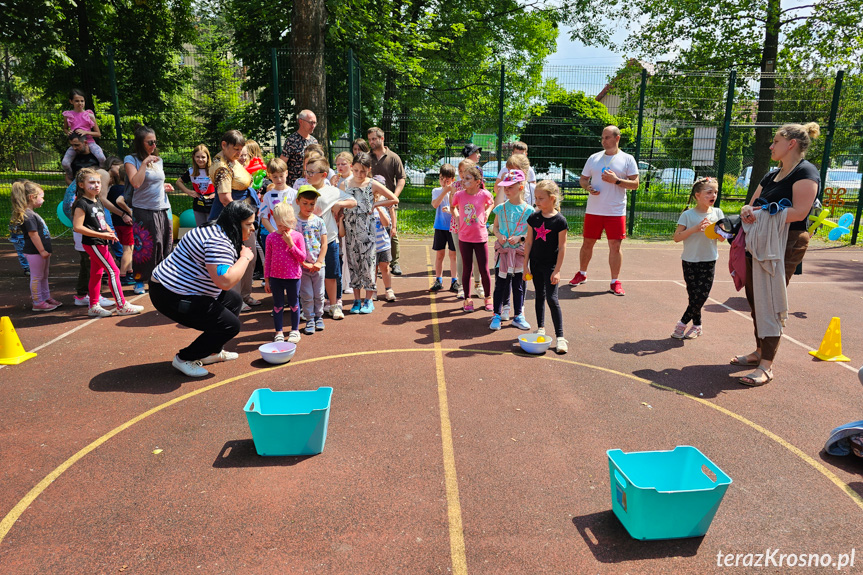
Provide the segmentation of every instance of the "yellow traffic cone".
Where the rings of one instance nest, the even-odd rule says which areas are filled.
[[[12,324],[11,319],[7,316],[3,316],[0,320],[0,364],[12,365],[16,365],[37,356],[37,353],[26,352],[23,347]]]
[[[847,362],[851,360],[842,354],[840,319],[839,317],[833,317],[830,323],[819,348],[817,351],[809,351],[809,354],[823,361],[842,362]]]

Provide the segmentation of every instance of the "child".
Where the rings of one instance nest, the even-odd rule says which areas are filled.
[[[488,263],[488,231],[486,224],[490,212],[494,204],[492,196],[487,190],[481,189],[482,174],[475,164],[464,168],[462,182],[464,189],[454,194],[451,204],[458,222],[459,246],[463,262],[462,281],[465,291],[464,311],[471,313],[474,309],[469,283],[474,256],[477,260],[483,289],[481,297],[485,296],[485,309],[493,312],[492,299],[486,295],[491,293]]]
[[[351,176],[351,167],[354,155],[349,152],[341,152],[336,157],[336,173],[331,177],[330,182],[332,185],[342,190],[345,189],[344,185],[346,180]]]
[[[176,181],[177,187],[184,193],[193,198],[193,211],[197,227],[208,221],[215,195],[215,188],[209,176],[209,172],[212,162],[210,153],[206,145],[200,144],[193,149],[192,156],[192,167]]]
[[[460,282],[463,270],[463,263],[459,243],[459,219],[451,217],[451,221],[450,230],[456,252],[457,264],[457,282],[451,285],[450,290],[457,293],[457,299],[464,299],[465,295],[463,286]],[[476,164],[470,160],[462,160],[458,166],[459,179],[443,187],[448,196],[447,200],[452,211],[453,200],[455,193],[463,190],[464,186],[462,181],[465,170],[472,166],[476,166]],[[473,270],[473,275],[475,282],[475,287],[479,282],[480,275],[477,264]],[[480,294],[481,298],[485,294]]]
[[[528,219],[528,233],[525,246],[526,273],[533,275],[533,281],[536,294],[535,305],[538,326],[537,334],[545,335],[544,320],[544,307],[546,300],[549,306],[557,339],[556,352],[564,355],[568,350],[568,342],[563,336],[563,321],[557,293],[560,280],[560,272],[565,255],[566,241],[568,226],[567,220],[557,209],[560,202],[560,189],[552,180],[542,180],[535,189],[536,210]]]
[[[519,141],[512,143],[512,153],[505,165],[500,171],[495,182],[494,187],[496,204],[500,204],[506,201],[505,193],[499,188],[499,184],[507,173],[512,169],[518,169],[523,171],[526,175],[525,201],[530,205],[533,205],[533,195],[536,184],[536,176],[527,156],[528,147],[526,143]]]
[[[347,182],[351,176],[351,169],[353,161],[353,154],[349,152],[341,152],[336,158],[336,163],[337,173],[331,179],[331,183],[341,191],[347,190]],[[338,292],[341,294],[346,291],[350,290],[350,274],[347,261],[347,253],[345,247],[344,235],[339,235],[338,239],[341,258],[341,278]],[[343,224],[340,216],[337,220],[338,227],[343,229]]]
[[[391,249],[391,239],[388,229],[391,223],[387,209],[383,207],[376,207],[374,215],[375,219],[375,229],[376,259],[377,269],[380,273],[385,289],[385,300],[393,303],[396,299],[392,286],[392,280],[389,268],[389,264],[392,260]],[[376,293],[376,299],[384,299],[379,296]]]
[[[126,285],[135,285],[132,269],[134,241],[132,210],[125,201],[125,168],[120,162],[116,167],[112,166],[109,172],[111,185],[107,197],[122,214],[112,218],[114,230],[122,247],[122,251],[120,259],[120,266],[121,284]]]
[[[105,155],[101,148],[95,142],[93,137],[101,137],[101,132],[97,124],[93,110],[85,110],[85,95],[80,89],[72,89],[69,95],[69,100],[73,109],[62,112],[65,121],[63,127],[64,134],[68,136],[74,132],[86,137],[90,152],[95,156],[101,166],[105,161]],[[67,185],[71,183],[73,178],[72,162],[76,155],[75,149],[70,146],[64,156],[61,163],[65,173]]]
[[[695,198],[696,207],[684,211],[679,218],[677,228],[673,236],[675,242],[683,241],[682,268],[688,296],[688,306],[671,336],[676,339],[694,339],[703,334],[702,325],[701,310],[710,293],[714,278],[715,264],[718,257],[717,240],[708,238],[703,232],[709,227],[724,217],[723,211],[713,206],[718,194],[718,184],[714,178],[698,178],[694,184],[687,205]],[[691,320],[693,326],[686,332],[686,327]]]
[[[435,253],[435,281],[430,291],[435,292],[440,291],[443,287],[442,281],[443,263],[447,248],[449,248],[451,282],[450,291],[458,292],[458,281],[456,273],[457,267],[457,260],[455,247],[450,229],[452,219],[449,206],[448,196],[443,189],[453,184],[455,176],[455,168],[450,164],[444,163],[439,170],[439,182],[441,187],[432,189],[432,205],[436,210],[434,224],[434,235],[432,249]]]
[[[276,230],[267,236],[265,254],[265,291],[273,294],[273,315],[276,334],[274,342],[284,342],[283,327],[283,311],[286,307],[290,312],[291,329],[288,336],[288,342],[297,343],[301,340],[299,329],[299,291],[302,266],[306,256],[305,241],[302,234],[295,230],[297,222],[292,206],[286,202],[281,202],[273,208],[273,218],[276,223]]]
[[[266,233],[262,233],[262,238],[265,242],[266,235],[278,231],[273,215],[275,207],[280,203],[292,204],[296,200],[297,192],[286,185],[287,173],[287,164],[279,158],[272,158],[267,165],[267,175],[272,183],[262,197],[260,211],[261,224]]]
[[[90,305],[87,314],[93,317],[110,317],[114,312],[105,309],[98,303],[101,298],[100,290],[103,271],[108,271],[109,285],[117,305],[117,314],[122,315],[140,314],[144,307],[133,305],[125,300],[119,280],[119,272],[108,250],[108,242],[117,241],[115,233],[111,231],[106,222],[102,204],[98,197],[101,190],[101,178],[95,170],[85,168],[79,172],[76,179],[77,187],[77,197],[73,209],[73,230],[82,235],[83,248],[90,258],[90,275],[88,287]]]
[[[28,180],[19,180],[12,183],[10,196],[12,207],[11,224],[23,228],[23,252],[28,262],[30,271],[30,286],[32,302],[32,310],[35,312],[52,311],[63,304],[51,297],[48,280],[52,249],[50,236],[45,221],[35,212],[44,202],[44,192],[40,186]]]
[[[512,324],[521,330],[529,330],[530,326],[523,314],[523,309],[525,294],[525,283],[523,278],[524,260],[524,244],[527,233],[527,219],[535,210],[524,201],[526,174],[518,169],[512,169],[505,174],[498,185],[504,190],[508,198],[506,202],[497,206],[493,210],[495,217],[493,232],[497,239],[495,243],[495,271],[494,314],[489,328],[498,331],[501,327],[501,315],[504,303],[511,290],[512,302],[515,314]]]
[[[303,271],[300,283],[300,291],[302,299],[302,309],[307,321],[304,332],[308,335],[324,329],[323,314],[324,284],[324,265],[327,248],[327,229],[323,219],[313,213],[316,201],[320,194],[319,190],[308,184],[300,187],[297,194],[297,203],[299,207],[299,212],[297,216],[297,228],[304,238],[305,242],[305,261],[301,264]]]
[[[24,236],[24,232],[20,224],[14,224],[10,222],[8,227],[9,231],[9,240],[15,248],[19,263],[25,275],[30,275],[29,263],[23,251],[25,243]]]

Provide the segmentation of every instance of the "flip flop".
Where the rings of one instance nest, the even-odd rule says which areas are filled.
[[[741,384],[752,387],[756,387],[765,385],[773,380],[773,374],[769,371],[760,366],[758,366],[757,370],[751,373],[738,379]],[[764,380],[756,379],[762,377],[758,372],[759,369],[764,374],[765,378]]]
[[[748,354],[741,356],[737,356],[731,359],[730,362],[731,365],[744,366],[757,366],[760,362],[760,355],[757,360],[753,362],[748,361],[748,357],[753,354]]]

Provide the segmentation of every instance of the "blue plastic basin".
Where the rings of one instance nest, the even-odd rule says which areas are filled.
[[[313,455],[323,452],[326,439],[332,391],[332,387],[321,387],[316,390],[300,391],[273,391],[269,388],[257,389],[252,393],[244,409],[254,442],[257,453],[263,456]]]

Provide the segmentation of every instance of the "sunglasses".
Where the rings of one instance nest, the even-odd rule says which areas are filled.
[[[305,174],[308,176],[313,176],[319,174],[323,174],[327,172],[315,172],[307,170],[305,170]]]
[[[147,140],[146,143],[148,145],[154,145],[158,142],[155,139],[153,140]]]

